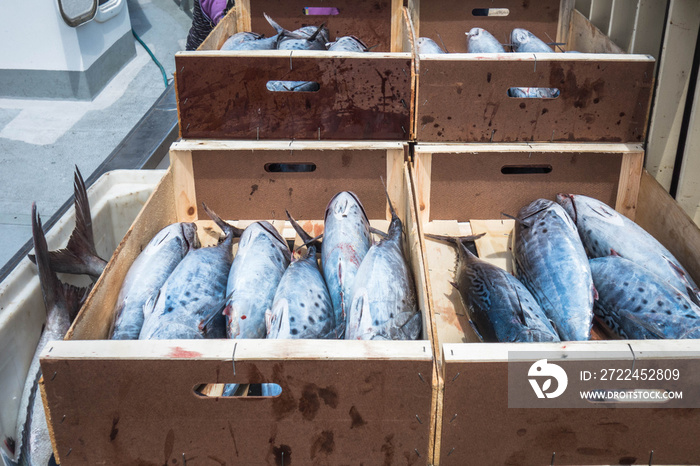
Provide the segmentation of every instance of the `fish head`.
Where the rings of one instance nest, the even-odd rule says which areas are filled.
[[[577,225],[581,222],[596,221],[619,226],[624,225],[624,217],[605,203],[594,198],[582,195],[564,194],[557,194],[557,201],[567,212]]]
[[[483,36],[486,31],[482,28],[474,27],[468,32],[466,34],[469,40],[474,39],[478,39]]]
[[[364,207],[355,193],[348,191],[344,191],[335,195],[328,204],[325,214],[325,220],[327,221],[330,215],[337,219],[346,218],[352,214],[355,209],[359,212],[361,212],[365,220],[369,223]]]
[[[525,29],[519,28],[514,28],[511,33],[511,42],[516,49],[525,44],[531,41],[534,36],[531,32]]]
[[[519,212],[517,217],[520,223],[528,223],[528,219],[536,215],[545,210],[549,209],[555,203],[547,199],[540,198],[523,207]]]
[[[574,201],[575,195],[571,194],[561,193],[556,194],[556,202],[564,208],[564,209],[574,222],[577,223],[577,215],[576,206]]]

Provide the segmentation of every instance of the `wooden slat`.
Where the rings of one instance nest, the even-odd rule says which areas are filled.
[[[170,159],[173,175],[173,181],[174,197],[176,205],[176,221],[185,222],[191,222],[198,218],[198,206],[193,173],[193,164],[191,152],[177,151],[170,151]]]
[[[700,26],[700,8],[695,0],[671,0],[659,67],[658,80],[654,105],[651,114],[651,121],[647,146],[646,169],[668,190],[670,186],[677,153],[677,149],[693,58],[694,50],[689,44],[695,44]]]
[[[200,45],[197,50],[199,51],[210,50],[219,50],[229,37],[239,31],[236,24],[237,18],[236,9],[234,6],[227,14],[217,25],[207,37]]]
[[[654,62],[650,57],[611,55],[570,55],[565,58],[560,54],[525,55],[503,54],[496,59],[472,54],[451,54],[444,57],[423,57],[420,61],[420,75],[418,81],[417,124],[417,139],[421,142],[496,142],[541,141],[638,142],[644,139],[648,109],[652,91]],[[522,99],[508,97],[507,92],[510,87],[540,87],[560,89],[561,95],[555,99]]]
[[[608,37],[623,50],[628,51],[631,43],[632,36],[638,13],[639,0],[613,0],[611,17],[609,29],[607,33]]]
[[[635,214],[638,202],[640,179],[643,170],[644,154],[643,150],[638,152],[627,153],[623,155],[620,171],[620,181],[618,186],[616,203],[615,204],[615,209],[632,220],[635,220]]]
[[[259,32],[252,29],[251,13],[251,9],[250,0],[241,0],[236,2],[235,10],[236,14],[236,25],[237,31],[248,31]]]
[[[567,42],[567,50],[591,53],[610,53],[621,54],[625,52],[619,47],[604,33],[597,27],[590,22],[578,11],[573,12],[569,39]]]
[[[700,224],[700,181],[697,176],[700,171],[700,76],[696,84],[690,118],[687,130],[687,136],[677,192],[676,199],[680,205],[691,218],[693,218],[696,224]]]
[[[612,5],[612,0],[592,0],[590,15],[589,17],[592,24],[594,24],[599,29],[607,31],[608,29],[611,15]]]
[[[662,43],[666,9],[668,4],[668,0],[639,0],[639,6],[637,18],[634,25],[634,31],[629,50],[630,53],[639,53],[652,55],[658,59]]]
[[[572,16],[578,3],[576,0],[561,0],[558,29],[557,31],[556,42],[562,43],[566,43],[570,35],[569,31],[571,26]],[[548,38],[543,38],[547,42],[551,41]],[[568,46],[564,46],[565,49]]]

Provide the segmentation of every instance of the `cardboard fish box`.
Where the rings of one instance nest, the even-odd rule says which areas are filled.
[[[642,167],[644,151],[640,145],[611,144],[446,144],[416,146],[412,172],[425,266],[442,398],[439,402],[434,465],[521,464],[599,465],[622,464],[698,464],[697,439],[700,434],[700,408],[663,409],[664,403],[604,403],[590,408],[559,406],[538,408],[517,404],[519,394],[530,396],[526,401],[534,405],[538,400],[527,381],[528,370],[539,358],[522,352],[548,352],[549,360],[570,372],[583,364],[598,368],[599,379],[601,367],[628,370],[660,363],[681,369],[684,401],[700,407],[700,342],[695,340],[600,341],[606,337],[594,328],[593,341],[550,343],[481,343],[471,328],[464,305],[449,281],[454,281],[457,258],[454,246],[424,237],[428,233],[456,236],[484,232],[488,235],[476,242],[480,257],[510,271],[511,253],[508,247],[514,223],[500,213],[516,215],[521,207],[538,198],[554,199],[559,192],[584,194],[600,199],[631,218],[664,244],[697,280],[700,276],[700,231],[682,209]],[[591,382],[589,388],[605,390],[607,382]],[[569,374],[567,390],[582,382]],[[679,382],[670,380],[665,388],[671,389]],[[518,392],[514,383],[527,387]],[[645,388],[644,381],[632,388]]]
[[[42,354],[43,391],[57,459],[63,464],[256,464],[427,464],[432,457],[437,389],[422,259],[403,142],[273,142],[179,141],[172,146],[170,168],[120,244],[64,341],[49,344]],[[123,278],[137,255],[160,229],[176,221],[195,221],[203,244],[215,244],[219,231],[199,207],[202,202],[240,228],[256,220],[269,219],[288,241],[297,235],[284,219],[287,208],[307,231],[322,233],[325,207],[335,192],[352,189],[362,201],[373,226],[386,230],[390,216],[380,176],[384,179],[405,231],[404,254],[414,276],[418,305],[423,314],[422,338],[416,341],[226,340],[106,341],[115,304]],[[224,383],[256,383],[275,382],[283,388],[279,397],[218,397]],[[305,171],[279,171],[285,163]],[[215,384],[204,390],[197,388],[202,384]]]
[[[414,97],[413,36],[407,11],[398,0],[344,2],[329,4],[337,10],[337,14],[320,16],[305,14],[317,10],[300,1],[265,0],[236,2],[236,7],[223,19],[197,51],[176,53],[176,85],[181,138],[239,139],[374,140],[409,140]],[[288,51],[280,50],[258,51],[218,51],[229,36],[240,31],[251,31],[270,36],[276,33],[263,17],[265,12],[283,27],[293,30],[301,26],[327,24],[331,40],[344,35],[355,35],[372,48],[370,52]],[[269,81],[310,81],[318,84],[318,90],[313,92],[274,92],[267,89]]]
[[[575,9],[572,0],[549,0],[530,2],[511,0],[493,3],[446,0],[424,2],[408,1],[416,37],[426,36],[445,46],[450,53],[417,55],[417,93],[414,131],[418,142],[475,142],[563,141],[639,143],[645,140],[654,83],[654,58],[650,56],[626,54]],[[521,53],[483,54],[467,53],[467,32],[474,27],[484,28],[503,44],[509,44],[513,28],[526,28],[546,43],[564,43],[553,47],[557,52],[572,51],[583,53]],[[510,88],[552,88],[560,90],[557,98],[527,98],[509,97]],[[496,16],[475,16],[494,9]]]

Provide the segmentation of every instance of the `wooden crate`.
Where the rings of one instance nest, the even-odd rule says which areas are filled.
[[[302,11],[309,4],[300,1],[265,0],[252,2],[241,2],[223,19],[197,51],[176,53],[176,86],[181,138],[241,139],[374,140],[409,140],[414,99],[413,36],[407,10],[399,0],[343,2],[337,5],[341,13],[335,17],[304,16]],[[366,53],[314,51],[218,51],[229,36],[238,31],[253,31],[269,35],[275,32],[263,18],[263,12],[269,13],[282,27],[293,28],[327,21],[332,40],[337,36],[355,34],[375,49]],[[272,80],[315,81],[321,86],[317,92],[270,92],[265,84]]]
[[[451,283],[457,258],[452,246],[424,238],[423,233],[462,235],[487,229],[497,231],[502,221],[505,244],[513,221],[501,216],[501,212],[515,215],[522,206],[539,197],[552,198],[559,192],[581,193],[601,199],[632,218],[669,248],[696,279],[700,274],[700,231],[650,175],[642,170],[642,146],[617,144],[543,144],[455,145],[416,145],[412,172],[425,265],[441,387],[434,463],[442,465],[489,464],[550,464],[567,465],[647,464],[653,449],[653,464],[698,464],[700,460],[696,439],[700,433],[700,409],[562,409],[521,409],[508,407],[509,350],[552,351],[558,363],[586,358],[603,361],[596,351],[626,351],[631,365],[635,353],[637,361],[650,358],[685,359],[689,351],[699,355],[700,341],[597,341],[530,344],[480,343],[468,323],[465,309]],[[479,254],[496,263],[509,253],[494,233],[493,242],[482,243]],[[502,174],[503,167],[552,167],[549,174]],[[697,372],[687,374],[693,380],[700,386]],[[604,338],[595,331],[594,338]]]
[[[513,142],[524,141],[644,142],[654,82],[654,60],[651,56],[626,54],[575,9],[571,0],[549,0],[534,2],[507,1],[486,5],[482,2],[457,2],[453,0],[422,2],[408,2],[417,37],[426,36],[443,43],[451,53],[418,55],[416,63],[417,75],[417,91],[414,130],[418,142]],[[566,43],[561,50],[584,52],[579,54],[543,53],[469,54],[467,50],[465,33],[472,27],[483,27],[503,43],[509,43],[511,30],[518,27],[529,29],[544,41]],[[508,97],[510,87],[559,88],[560,96],[553,99]],[[504,17],[473,17],[472,8],[485,6],[508,8],[511,14]]]
[[[117,249],[64,341],[51,343],[42,354],[43,391],[56,453],[61,465],[88,464],[250,464],[427,464],[433,453],[437,380],[431,347],[425,279],[403,143],[178,141],[171,148],[171,167]],[[284,220],[287,208],[309,232],[321,233],[325,208],[332,195],[341,190],[353,190],[362,200],[373,225],[386,229],[390,217],[380,177],[384,178],[405,230],[405,253],[413,271],[424,322],[422,341],[236,340],[105,341],[120,284],[133,260],[158,230],[175,221],[195,221],[204,244],[213,242],[212,223],[199,208],[203,200],[217,213],[241,227],[256,219],[269,219],[288,240],[296,235]],[[284,391],[278,398],[250,397],[240,398],[202,397],[192,391],[201,383],[279,383]],[[315,164],[312,173],[269,172],[271,162]]]

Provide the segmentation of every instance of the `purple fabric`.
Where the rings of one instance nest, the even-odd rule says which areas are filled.
[[[334,7],[304,7],[305,15],[331,16],[339,14],[339,10]]]
[[[206,17],[216,24],[222,19],[224,15],[224,11],[227,5],[227,0],[200,0],[200,6],[202,11]]]

